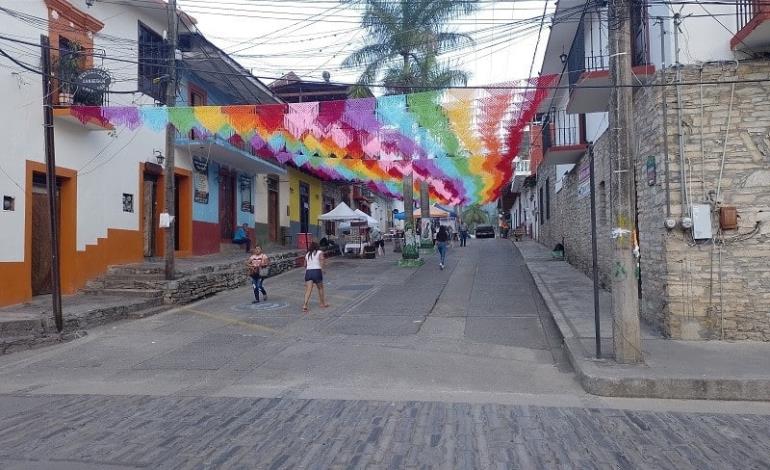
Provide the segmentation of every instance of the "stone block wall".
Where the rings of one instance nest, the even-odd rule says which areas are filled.
[[[682,82],[710,83],[681,86],[681,103],[677,102],[675,86],[665,87],[668,103],[668,176],[666,170],[662,100],[662,73],[658,73],[651,86],[637,89],[634,98],[634,139],[636,147],[637,221],[641,260],[641,317],[670,337],[682,339],[742,339],[770,341],[770,82],[741,83],[731,84],[710,84],[715,82],[766,79],[770,74],[770,61],[743,61],[737,68],[735,63],[717,63],[682,67]],[[540,225],[540,242],[549,247],[563,241],[569,262],[590,275],[591,267],[589,197],[582,197],[580,166],[588,162],[586,154],[563,182],[563,188],[556,194],[554,190],[555,166],[542,166],[538,173],[538,189],[548,180],[551,187],[551,219]],[[673,218],[680,222],[682,213],[680,162],[677,129],[677,108],[681,108],[684,145],[685,184],[690,204],[707,204],[711,207],[713,239],[694,240],[689,230],[665,228],[667,191],[666,179],[671,187],[668,193]],[[595,142],[600,269],[602,284],[609,287],[611,231],[608,136],[607,132]],[[735,206],[739,215],[737,230],[719,230],[719,210],[721,206]],[[665,76],[666,83],[674,83],[674,70],[668,69]]]
[[[644,264],[661,261],[665,268],[665,304],[662,309],[662,326],[665,333],[675,338],[694,339],[722,338],[770,341],[770,82],[749,82],[732,84],[681,85],[681,103],[676,102],[675,87],[667,87],[670,108],[668,115],[672,213],[678,217],[682,207],[679,172],[680,162],[676,132],[676,110],[681,106],[684,141],[685,183],[690,203],[707,204],[711,207],[713,240],[693,240],[691,233],[678,228],[669,232],[662,228],[662,218],[640,226],[640,232],[647,232],[651,247],[663,242],[665,252],[659,256],[656,248],[648,249],[647,257],[658,256]],[[683,67],[682,82],[742,81],[767,78],[770,74],[770,62],[763,60],[720,63]],[[654,115],[661,102],[659,88],[656,93],[649,92],[637,97],[635,115],[639,116]],[[737,230],[720,231],[718,219],[720,206],[735,206],[739,216]],[[665,199],[665,190],[641,190],[643,178],[637,178],[641,196],[640,206],[663,206]],[[647,123],[652,132],[662,136],[661,124]],[[660,289],[654,289],[645,296],[661,295]],[[673,81],[673,71],[667,71],[667,81]],[[661,155],[653,146],[649,153]],[[649,302],[648,310],[654,307],[654,302]]]

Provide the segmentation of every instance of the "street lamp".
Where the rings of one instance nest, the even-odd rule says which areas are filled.
[[[158,164],[158,165],[163,166],[163,161],[164,163],[165,158],[161,151],[159,150],[154,150],[154,156]]]

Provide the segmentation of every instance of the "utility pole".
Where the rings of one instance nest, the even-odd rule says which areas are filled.
[[[611,191],[612,197],[612,285],[613,335],[615,360],[620,363],[637,363],[642,362],[638,297],[633,240],[636,228],[635,219],[635,169],[632,147],[632,121],[633,104],[630,25],[631,17],[631,0],[609,0],[608,13],[611,90],[609,106]]]
[[[172,221],[166,229],[165,238],[165,279],[170,280],[175,279],[175,227],[178,222],[175,217],[175,148],[176,130],[173,124],[169,121],[166,127],[165,145],[166,155],[166,164],[164,181],[165,185],[165,210],[170,216]],[[177,82],[176,65],[176,55],[178,36],[178,19],[176,7],[176,0],[168,0],[168,34],[169,54],[168,73],[166,89],[166,106],[170,108],[175,106]]]
[[[52,291],[52,309],[57,330],[60,334],[63,329],[63,320],[61,298],[59,241],[59,231],[55,153],[53,114],[53,103],[52,99],[53,89],[51,81],[51,50],[48,36],[41,35],[42,81],[43,93],[44,129],[44,138],[49,218],[51,233],[51,269]]]
[[[414,224],[413,207],[413,174],[411,168],[406,175],[405,173],[402,180],[403,188],[403,195],[405,218],[405,233],[411,229],[412,233],[416,233],[416,228]],[[410,250],[406,250],[406,244],[402,251],[402,256],[405,260],[414,257]],[[405,244],[410,240],[405,239]]]
[[[430,230],[431,225],[430,213],[429,184],[425,179],[420,182],[420,204],[421,226],[421,246],[428,246],[431,241],[430,231],[426,233],[425,230],[426,226]]]

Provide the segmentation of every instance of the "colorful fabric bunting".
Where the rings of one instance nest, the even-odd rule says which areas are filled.
[[[195,129],[196,138],[216,137],[237,147],[250,146],[253,154],[297,167],[322,179],[366,183],[369,187],[390,197],[400,197],[402,178],[413,173],[416,190],[421,181],[428,181],[433,199],[446,204],[484,203],[496,199],[513,174],[512,160],[517,154],[524,130],[547,95],[547,89],[556,83],[556,76],[543,76],[477,91],[461,89],[338,101],[258,105],[181,107],[70,107],[69,112],[83,123],[94,122],[133,129],[143,126],[159,133],[170,122],[182,136]]]

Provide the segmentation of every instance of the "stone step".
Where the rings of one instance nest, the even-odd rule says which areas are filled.
[[[134,290],[160,290],[165,285],[165,281],[147,281],[123,279],[105,279],[103,284],[99,287],[103,289],[119,290],[121,289]]]
[[[163,290],[155,289],[131,288],[117,288],[109,287],[107,288],[99,288],[95,289],[89,288],[84,289],[83,293],[90,295],[102,295],[126,297],[162,298],[164,293]]]
[[[106,277],[112,276],[131,277],[140,277],[148,279],[154,279],[161,280],[165,278],[164,269],[162,266],[143,265],[120,265],[116,266],[110,266],[107,270]]]
[[[75,316],[65,314],[65,331],[81,330],[119,320],[127,319],[136,312],[162,306],[164,302],[163,297],[152,297],[146,298],[138,297],[134,297],[132,302],[128,302],[124,304],[92,309],[86,312],[82,312]]]

